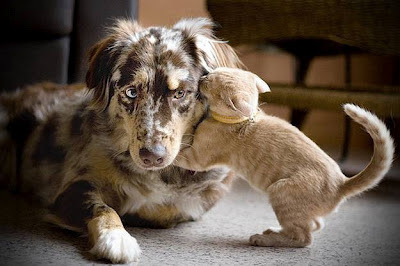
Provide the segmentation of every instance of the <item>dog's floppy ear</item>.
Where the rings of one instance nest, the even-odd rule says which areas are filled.
[[[111,77],[113,69],[118,58],[122,47],[132,45],[137,39],[136,33],[142,29],[135,21],[123,20],[117,20],[114,26],[108,29],[111,36],[99,42],[92,47],[89,52],[89,67],[86,76],[86,84],[88,88],[94,90],[93,104],[103,110],[106,109],[114,92],[113,88],[113,84],[111,84]]]
[[[254,74],[256,86],[258,90],[259,93],[264,93],[272,91],[270,89],[270,88],[266,82],[262,80],[259,76]]]
[[[223,67],[244,68],[244,66],[231,46],[227,44],[227,43],[217,39],[213,34],[213,22],[207,18],[195,18],[191,19],[182,19],[172,28],[180,30],[183,32],[189,42],[193,42],[195,44],[197,57],[203,67],[208,71],[209,71],[218,67]]]
[[[112,45],[113,41],[110,37],[96,44],[90,49],[89,54],[89,66],[88,70],[86,74],[86,84],[89,89],[94,90],[94,95],[93,104],[99,107],[104,110],[107,106],[110,100],[110,94],[114,93],[110,89],[110,85],[109,83],[112,69],[111,58],[111,54],[108,48]]]

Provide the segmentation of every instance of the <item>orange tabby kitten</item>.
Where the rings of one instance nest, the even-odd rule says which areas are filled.
[[[250,241],[252,245],[283,247],[303,247],[311,244],[312,239],[311,232],[319,229],[322,225],[322,217],[332,212],[344,199],[358,194],[377,185],[390,168],[394,151],[393,142],[384,123],[373,114],[353,104],[344,104],[344,112],[365,128],[374,141],[374,154],[369,165],[360,173],[349,179],[344,175],[335,161],[331,158],[298,129],[282,119],[267,115],[258,109],[258,93],[269,91],[269,86],[253,73],[236,69],[218,68],[201,80],[200,90],[209,99],[211,116],[201,123],[196,130],[192,147],[182,150],[175,164],[181,167],[197,171],[202,171],[221,166],[226,166],[232,169],[255,188],[268,194],[271,204],[281,226],[279,229],[268,229],[264,233],[251,236]]]

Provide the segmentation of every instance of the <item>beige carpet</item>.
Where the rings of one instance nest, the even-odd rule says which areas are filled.
[[[251,190],[244,182],[239,180],[228,195],[214,208],[199,221],[183,224],[174,229],[160,230],[129,228],[129,232],[136,237],[144,252],[139,265],[330,265],[400,265],[400,184],[394,181],[384,183],[376,190],[366,193],[361,197],[350,200],[342,205],[339,212],[328,217],[326,221],[326,227],[320,232],[315,233],[314,243],[310,248],[296,249],[253,247],[248,245],[248,238],[251,234],[260,233],[269,226],[278,225],[274,215],[268,204],[266,197]],[[105,264],[107,261],[92,261],[87,253],[88,247],[85,239],[72,233],[55,228],[41,222],[39,218],[42,211],[19,197],[0,190],[0,199],[2,203],[0,207],[0,265],[82,265]]]

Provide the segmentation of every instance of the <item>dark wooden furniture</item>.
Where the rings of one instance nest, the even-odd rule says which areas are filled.
[[[0,24],[3,29],[0,44],[0,91],[15,89],[24,85],[46,80],[64,84],[74,82],[83,81],[87,67],[88,49],[105,35],[105,26],[110,26],[115,18],[137,18],[138,0],[120,0],[116,1],[102,0],[3,0],[0,10]]]
[[[340,110],[343,103],[351,102],[364,107],[383,117],[400,118],[400,86],[374,87],[355,88],[351,84],[351,53],[366,52],[381,55],[400,57],[400,2],[395,0],[366,0],[344,1],[336,0],[314,1],[302,0],[298,1],[260,0],[247,1],[243,0],[207,0],[207,7],[217,26],[218,36],[234,45],[245,44],[273,44],[294,55],[296,59],[295,83],[289,86],[280,84],[271,84],[272,93],[260,96],[262,100],[272,103],[287,105],[292,108],[291,122],[300,128],[308,111],[314,108],[334,110]],[[344,54],[346,59],[344,67],[346,83],[343,87],[334,88],[330,87],[309,87],[304,84],[310,62],[317,56],[333,55]],[[346,116],[345,125],[344,141],[341,160],[345,159],[347,155],[350,132],[350,121]]]

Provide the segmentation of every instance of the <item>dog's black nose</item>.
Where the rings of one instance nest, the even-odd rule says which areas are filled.
[[[149,148],[141,148],[139,151],[139,156],[145,165],[152,166],[157,166],[163,163],[165,155],[166,155],[166,150],[164,146],[160,144],[157,144]]]

